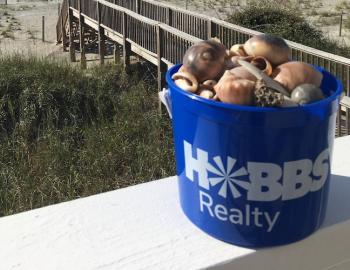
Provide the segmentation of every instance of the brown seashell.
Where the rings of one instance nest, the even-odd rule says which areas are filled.
[[[187,50],[183,59],[183,66],[192,74],[197,78],[198,82],[202,82],[207,80],[219,78],[223,72],[225,68],[226,52],[226,47],[222,44],[216,41],[212,40],[207,41],[202,41],[197,43],[192,46]]]
[[[255,82],[245,79],[238,79],[232,74],[227,70],[214,88],[218,98],[223,102],[232,104],[243,105],[254,105],[254,96]]]
[[[234,68],[229,71],[230,73],[236,77],[236,79],[245,79],[256,82],[255,81],[258,79],[244,67],[243,66],[239,66],[239,67]]]
[[[273,71],[272,76],[274,80],[278,82],[283,86],[290,92],[298,86],[304,84],[312,84],[316,86],[316,87],[320,87],[323,77],[322,73],[313,68],[312,66],[303,62],[298,62],[290,62],[283,64],[279,66]]]
[[[247,54],[244,49],[244,44],[236,44],[232,46],[229,51],[229,55],[232,56],[247,56]]]
[[[263,71],[266,75],[270,76],[271,75],[273,70],[272,66],[269,61],[265,58],[261,56],[257,56],[252,59],[250,63],[258,68]]]
[[[185,71],[186,72],[178,72],[173,75],[172,78],[177,86],[186,91],[188,91],[194,93],[197,91],[198,87],[198,82],[196,78],[190,73]]]
[[[290,55],[290,49],[286,42],[283,39],[265,34],[261,34],[263,35],[258,35],[251,38],[244,44],[244,49],[247,54],[254,57],[261,56],[265,58],[274,66],[282,64],[289,61]]]

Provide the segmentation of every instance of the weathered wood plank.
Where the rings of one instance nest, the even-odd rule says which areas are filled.
[[[85,51],[85,40],[84,36],[85,34],[84,19],[82,15],[81,14],[81,2],[84,0],[79,0],[78,4],[79,10],[79,30],[80,34],[79,38],[80,42],[80,51],[81,55],[80,60],[80,64],[82,69],[86,69],[87,65]]]

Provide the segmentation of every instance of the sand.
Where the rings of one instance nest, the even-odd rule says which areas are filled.
[[[9,0],[7,6],[0,6],[0,52],[2,55],[15,54],[31,55],[45,57],[59,57],[64,59],[69,57],[67,53],[62,53],[62,46],[56,45],[56,25],[58,18],[58,1],[30,1],[20,2]],[[45,16],[45,42],[42,41],[42,16]]]

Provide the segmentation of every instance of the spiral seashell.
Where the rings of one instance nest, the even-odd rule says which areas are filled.
[[[271,75],[273,70],[272,66],[269,61],[265,58],[261,56],[257,56],[252,59],[250,63],[258,68],[263,71],[266,75],[270,76]]]
[[[244,105],[254,105],[254,94],[255,82],[245,79],[238,79],[232,74],[228,71],[226,71],[219,81],[217,85],[215,85],[214,89],[220,101],[231,104]]]
[[[197,78],[198,82],[202,82],[207,80],[214,79],[218,78],[223,72],[225,68],[226,52],[226,47],[222,44],[214,40],[210,40],[206,41],[202,41],[197,43],[192,46],[187,50],[183,59],[183,65],[186,69],[186,70],[192,74]]]
[[[229,51],[229,55],[232,56],[247,56],[247,54],[244,49],[244,45],[242,44],[236,44],[232,46]]]
[[[283,64],[279,66],[273,71],[272,75],[273,79],[282,85],[290,92],[298,86],[304,84],[312,84],[316,86],[316,87],[320,87],[323,77],[322,73],[313,68],[312,66],[303,62],[294,62],[290,62]]]
[[[188,91],[194,93],[197,91],[198,87],[198,82],[196,78],[190,73],[185,71],[181,72],[178,72],[173,75],[172,78],[177,86],[186,91]]]
[[[256,57],[259,56],[266,58],[273,66],[279,65],[289,61],[290,53],[290,49],[286,42],[283,39],[265,34],[261,34],[263,35],[258,35],[251,38],[244,44],[244,49],[247,54],[248,55]]]
[[[324,94],[320,88],[314,85],[310,84],[303,84],[298,86],[292,91],[291,95],[291,99],[301,105],[307,104],[321,100],[324,98]]]

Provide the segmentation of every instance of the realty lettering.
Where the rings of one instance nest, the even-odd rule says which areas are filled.
[[[281,212],[277,212],[272,215],[270,213],[261,211],[257,206],[253,208],[248,204],[246,204],[244,209],[232,208],[228,209],[228,208],[221,204],[214,204],[213,199],[210,195],[203,191],[199,191],[200,205],[200,211],[203,213],[208,213],[212,218],[216,218],[223,222],[230,222],[235,225],[254,226],[258,227],[263,228],[268,232],[272,231],[279,217],[280,213]]]

